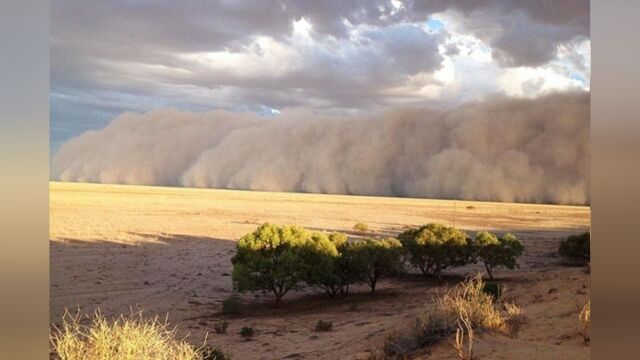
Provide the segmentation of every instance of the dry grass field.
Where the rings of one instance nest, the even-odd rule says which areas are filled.
[[[580,334],[579,312],[588,299],[589,276],[584,268],[567,266],[557,256],[558,241],[568,235],[590,229],[590,208],[584,207],[305,194],[65,183],[51,182],[50,186],[51,322],[58,323],[66,308],[92,313],[98,307],[106,316],[116,316],[138,307],[150,316],[169,314],[169,321],[194,344],[201,344],[208,332],[208,342],[231,353],[234,359],[336,359],[365,358],[373,350],[380,348],[388,331],[410,325],[418,312],[432,304],[432,298],[448,286],[483,269],[481,265],[468,266],[447,272],[441,281],[410,277],[384,280],[375,296],[370,296],[364,287],[356,287],[348,298],[333,300],[309,290],[288,294],[282,307],[275,310],[266,296],[243,295],[244,314],[229,319],[227,334],[215,334],[211,325],[221,316],[221,301],[232,293],[230,261],[238,238],[265,222],[300,225],[314,230],[341,231],[355,238],[363,235],[352,230],[355,223],[366,223],[370,236],[395,235],[409,227],[435,222],[453,225],[472,233],[478,230],[508,231],[517,235],[526,246],[517,271],[497,271],[496,276],[507,285],[507,297],[522,307],[524,319],[517,334],[479,333],[474,349],[477,359],[588,359],[590,353]],[[453,359],[458,357],[452,345],[446,341],[429,350],[431,359]],[[332,321],[334,328],[330,332],[315,333],[314,326],[319,319]],[[237,335],[242,326],[253,326],[258,332],[249,342]],[[414,357],[426,357],[425,352]]]

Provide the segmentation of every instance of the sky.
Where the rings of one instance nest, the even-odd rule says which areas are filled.
[[[438,0],[431,1],[373,0],[340,1],[290,0],[206,1],[52,0],[51,5],[50,71],[51,149],[53,155],[67,141],[87,131],[105,128],[113,119],[128,111],[140,113],[159,109],[174,108],[195,113],[218,110],[241,114],[255,114],[265,121],[291,111],[328,117],[363,116],[397,108],[416,108],[451,109],[464,104],[484,101],[497,96],[528,99],[541,98],[553,93],[578,92],[588,93],[590,89],[590,68],[589,0],[472,1]]]

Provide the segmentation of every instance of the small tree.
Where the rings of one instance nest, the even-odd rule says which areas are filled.
[[[475,244],[476,252],[478,259],[484,263],[486,269],[490,279],[494,279],[492,273],[495,267],[502,266],[509,269],[513,269],[517,267],[517,263],[516,259],[523,253],[524,247],[521,241],[517,239],[514,235],[508,233],[498,239],[494,234],[487,232],[480,232],[476,235]]]
[[[340,285],[340,293],[343,297],[348,294],[350,285],[360,281],[357,272],[354,255],[351,244],[348,241],[346,234],[342,233],[333,233],[329,235],[329,239],[336,247],[339,254],[336,260],[334,271],[335,276],[339,279]]]
[[[402,244],[396,239],[392,238],[388,238],[383,240],[377,240],[369,239],[359,240],[350,245],[348,249],[352,261],[353,269],[359,277],[361,281],[365,282],[371,289],[372,295],[375,291],[378,280],[385,274],[396,272],[402,270]]]
[[[348,294],[350,285],[362,281],[362,277],[360,275],[362,267],[359,260],[359,256],[357,250],[358,246],[354,243],[348,243],[346,234],[338,233],[334,233],[329,236],[329,239],[336,245],[339,255],[336,259],[335,268],[335,276],[340,280],[340,293],[343,297]]]
[[[319,233],[315,233],[301,247],[300,255],[304,264],[304,281],[310,286],[318,288],[324,291],[333,299],[341,291],[343,284],[342,278],[337,270],[337,262],[339,255],[338,251],[334,242],[329,239],[326,235]]]
[[[559,248],[559,254],[563,257],[568,259],[581,261],[586,262],[590,262],[590,232],[586,232],[579,235],[574,235],[570,236],[566,239],[561,242]]]
[[[471,261],[473,252],[465,232],[461,230],[439,224],[432,223],[423,226],[417,229],[411,229],[400,234],[398,238],[402,244],[410,264],[420,269],[424,276],[433,275],[439,275],[441,271],[449,267],[454,266],[463,265]]]
[[[234,286],[239,292],[256,291],[272,292],[275,298],[275,305],[279,306],[283,296],[303,279],[305,268],[300,252],[301,246],[311,239],[311,234],[303,228],[295,226],[279,226],[268,224],[263,224],[254,232],[246,235],[237,242],[237,253],[232,259],[233,268],[232,279]]]

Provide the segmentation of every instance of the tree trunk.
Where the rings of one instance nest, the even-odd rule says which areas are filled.
[[[428,273],[427,268],[426,266],[419,266],[419,268],[421,271],[423,275],[423,276],[428,277]]]
[[[492,271],[492,267],[491,267],[487,264],[485,262],[485,267],[489,276],[489,279],[492,280],[493,280]]]
[[[327,288],[326,292],[328,293],[331,299],[335,299],[338,292],[338,288],[332,287],[331,288]]]
[[[342,286],[340,290],[342,298],[348,295],[349,291],[349,284],[347,283]]]
[[[282,287],[281,285],[274,288],[273,287],[273,291],[275,296],[275,307],[279,307],[282,298],[286,291],[283,291],[283,285]]]
[[[373,276],[369,276],[369,286],[371,286],[371,295],[376,292],[376,282],[378,282],[378,278],[374,273]]]

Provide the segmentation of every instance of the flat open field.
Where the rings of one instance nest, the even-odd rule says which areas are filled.
[[[270,306],[270,298],[245,294],[246,313],[230,320],[229,334],[214,334],[211,324],[220,318],[221,301],[232,293],[230,260],[235,250],[235,240],[265,222],[300,225],[314,230],[343,231],[356,238],[351,228],[358,222],[368,223],[372,236],[394,235],[409,227],[437,221],[473,232],[479,230],[510,231],[525,243],[525,254],[519,259],[520,269],[507,272],[497,271],[497,277],[507,283],[509,297],[522,307],[526,320],[515,338],[499,334],[481,334],[475,350],[478,359],[587,359],[591,353],[579,334],[578,312],[588,298],[589,277],[584,268],[564,266],[556,254],[558,241],[566,235],[589,230],[590,208],[583,207],[304,194],[64,183],[51,182],[50,186],[51,322],[59,322],[65,308],[91,313],[96,307],[111,316],[129,312],[130,307],[139,307],[149,315],[169,313],[169,321],[194,343],[200,344],[209,331],[208,342],[230,352],[234,359],[336,359],[363,358],[370,350],[379,349],[388,330],[411,325],[416,313],[430,304],[433,297],[445,286],[483,269],[480,265],[468,266],[447,273],[442,282],[413,278],[384,280],[375,296],[371,298],[364,287],[355,287],[354,295],[333,301],[310,290],[288,294],[282,307],[276,310]],[[432,359],[457,358],[454,347],[445,342],[432,349]],[[237,333],[245,324],[255,327],[259,333],[250,341],[243,341]],[[326,333],[317,333],[312,330],[318,319],[333,321],[334,329]]]

